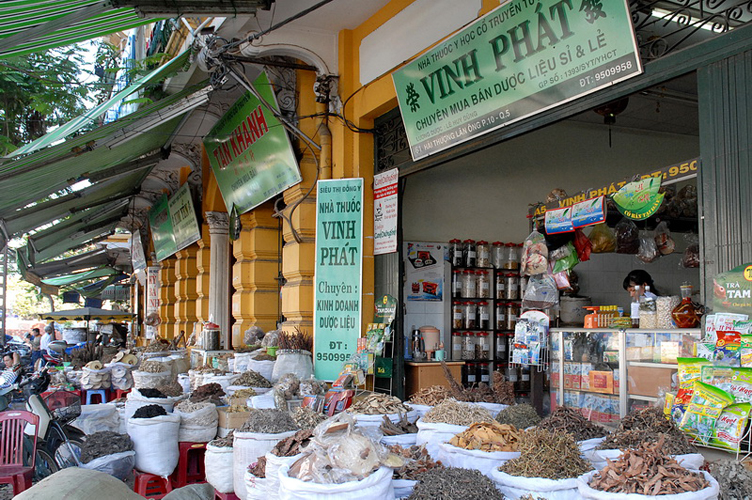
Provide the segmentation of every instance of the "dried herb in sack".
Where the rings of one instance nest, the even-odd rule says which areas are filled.
[[[259,478],[265,478],[266,456],[259,456],[257,462],[252,464],[248,467],[248,471],[256,477]]]
[[[493,482],[479,471],[475,470],[456,468],[439,469],[435,468],[427,471],[417,476],[418,483],[407,500],[433,500],[437,499],[452,500],[482,499],[487,500],[503,500],[504,496],[497,489]]]
[[[444,386],[434,385],[435,386],[426,387],[411,396],[408,403],[420,404],[418,405],[434,406],[442,402],[449,397],[452,397],[451,391]]]
[[[133,415],[132,418],[152,418],[158,416],[167,415],[166,410],[162,406],[158,405],[145,405],[145,406],[138,408]]]
[[[541,418],[533,407],[527,403],[518,404],[510,406],[502,410],[496,417],[496,421],[502,424],[509,424],[515,427],[515,428],[523,430],[536,425],[540,423]]]
[[[559,407],[550,415],[541,421],[538,425],[539,428],[550,430],[560,430],[568,433],[572,435],[576,441],[582,441],[606,436],[608,433],[605,429],[589,421],[576,409],[569,407]]]
[[[271,451],[272,454],[281,457],[292,457],[302,452],[303,448],[308,445],[313,434],[312,429],[304,429],[306,430],[301,430],[292,436],[279,441]]]
[[[520,438],[519,448],[522,456],[511,460],[502,465],[499,469],[509,475],[536,478],[544,478],[556,480],[577,477],[591,470],[592,466],[589,462],[581,457],[580,449],[571,435],[561,430],[552,431],[539,428],[534,428],[524,432]]]
[[[468,426],[478,422],[493,422],[491,415],[486,409],[465,403],[462,403],[449,399],[435,406],[424,415],[421,420],[430,423],[444,423],[453,425]]]
[[[251,409],[248,419],[239,430],[242,432],[249,432],[275,434],[292,431],[300,430],[295,421],[290,417],[289,413],[274,409]]]
[[[721,461],[713,464],[710,468],[710,472],[714,478],[718,481],[720,488],[719,500],[747,500],[752,498],[752,471],[749,471],[744,465],[734,461]]]
[[[437,468],[443,470],[444,468],[440,461],[434,461],[428,453],[424,445],[419,446],[415,445],[408,448],[404,448],[398,445],[393,445],[388,447],[389,452],[405,459],[404,465],[399,468],[394,470],[393,479],[416,480],[417,476],[429,470]]]
[[[385,415],[383,416],[383,420],[379,428],[384,436],[391,436],[416,433],[418,432],[417,426],[409,421],[406,414],[402,414],[399,422],[394,423]]]
[[[400,399],[396,397],[378,393],[372,393],[365,397],[354,402],[347,411],[351,413],[371,415],[388,414],[406,413],[412,410],[412,409],[404,405]]]
[[[315,411],[310,408],[300,406],[302,407],[297,407],[291,412],[291,416],[298,426],[302,429],[312,429],[322,422],[327,419],[324,415]]]
[[[695,453],[696,449],[690,442],[686,434],[677,427],[675,423],[666,416],[660,408],[650,407],[629,414],[622,419],[617,430],[606,438],[598,447],[598,449],[618,449],[637,448],[643,443],[654,443],[662,439],[664,443],[663,452],[668,455],[677,455]]]
[[[133,444],[129,436],[110,431],[101,431],[86,436],[81,447],[81,463],[87,463],[97,458],[117,453],[133,450]]]
[[[209,383],[198,387],[191,395],[189,399],[192,402],[201,402],[208,401],[217,404],[221,404],[221,397],[225,395],[225,393],[220,384],[216,383]]]
[[[483,422],[473,424],[466,430],[452,437],[448,444],[456,447],[469,450],[478,450],[486,452],[515,452],[519,450],[520,433],[512,426],[508,424],[500,424],[496,422]]]

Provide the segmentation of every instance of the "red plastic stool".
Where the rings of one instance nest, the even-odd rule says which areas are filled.
[[[215,490],[215,493],[214,500],[239,500],[239,496],[238,498],[234,493],[222,493]]]
[[[135,475],[134,491],[139,495],[146,498],[155,499],[160,499],[173,490],[170,479],[148,473],[138,471],[134,471]]]
[[[110,401],[113,401],[121,398],[127,395],[131,392],[131,389],[127,390],[116,389],[115,391],[111,390],[110,393]]]
[[[206,481],[205,478],[204,457],[206,449],[206,443],[179,442],[179,460],[176,469],[170,477],[174,488],[179,488],[191,484],[202,483]]]

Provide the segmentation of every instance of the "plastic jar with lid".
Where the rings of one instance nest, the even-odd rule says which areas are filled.
[[[503,267],[504,269],[513,270],[519,269],[520,265],[520,256],[521,258],[520,248],[517,244],[513,243],[507,243],[504,250],[504,256]]]
[[[452,329],[460,329],[464,328],[464,306],[462,302],[458,301],[454,301],[452,304]]]
[[[463,241],[463,255],[464,265],[467,267],[476,267],[476,245],[475,240],[468,239]]]
[[[496,337],[495,356],[497,360],[502,360],[504,363],[507,359],[507,348],[506,335],[503,333],[497,333]]]
[[[497,241],[492,243],[492,249],[491,251],[492,255],[491,259],[492,261],[493,267],[498,269],[503,268],[503,264],[505,260],[505,243]]]
[[[463,328],[468,329],[477,329],[477,307],[476,303],[472,302],[465,302],[463,305]]]
[[[505,293],[504,298],[508,300],[516,300],[520,298],[519,293],[519,274],[511,273],[506,273],[504,277],[505,285]]]
[[[491,344],[490,346],[491,339],[488,332],[478,332],[476,339],[477,339],[476,346],[476,352],[475,359],[490,359],[491,351]]]
[[[520,277],[519,286],[519,294],[520,298],[524,298],[525,291],[526,291],[529,278],[528,276],[522,276]]]
[[[496,272],[495,277],[495,285],[496,293],[495,297],[498,299],[505,299],[505,291],[506,287],[505,274],[502,270],[501,272]]]
[[[488,302],[482,301],[477,303],[477,328],[485,330],[492,328],[491,323],[491,308]]]
[[[508,365],[506,371],[506,377],[509,382],[516,383],[518,380],[518,367],[514,365]]]
[[[463,274],[461,270],[454,270],[452,273],[452,297],[457,298],[462,297],[462,293],[463,279],[462,281]]]
[[[502,302],[497,302],[496,305],[495,323],[496,325],[495,330],[505,330],[507,325],[505,320],[506,316],[506,304]]]
[[[464,260],[463,253],[463,249],[462,242],[458,239],[452,239],[449,243],[449,253],[451,262],[453,267],[459,267],[463,266]]]
[[[488,242],[483,240],[477,241],[476,248],[477,255],[476,262],[476,267],[487,268],[491,267],[491,248]]]
[[[490,383],[491,374],[490,371],[490,367],[489,363],[477,363],[477,378],[479,382]]]
[[[477,368],[476,363],[466,363],[467,377],[467,385],[473,385],[477,383]]]
[[[491,298],[491,279],[488,271],[480,270],[476,272],[477,286],[477,293],[479,298]]]
[[[531,370],[529,366],[521,366],[520,373],[519,386],[519,390],[530,390],[530,382]]]
[[[477,280],[475,272],[471,270],[465,270],[462,274],[462,298],[475,298],[477,294]]]
[[[451,359],[454,361],[458,361],[462,359],[463,337],[463,333],[455,331],[452,333],[451,346],[452,346]]]
[[[462,360],[470,360],[474,359],[475,353],[476,338],[474,332],[464,332],[462,339]]]
[[[512,302],[506,304],[506,315],[505,320],[506,326],[505,330],[514,330],[515,328],[518,316],[519,316],[520,308],[519,304]]]

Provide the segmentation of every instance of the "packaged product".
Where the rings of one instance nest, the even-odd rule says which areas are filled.
[[[693,388],[683,388],[678,390],[674,398],[673,397],[670,413],[671,419],[678,425],[680,424],[686,411],[687,407],[691,400],[693,392]]]
[[[696,357],[706,359],[710,361],[714,360],[715,346],[715,342],[696,342],[695,345],[695,353],[694,353]]]
[[[743,335],[748,334],[752,334],[752,321],[746,320],[733,320],[733,330]]]
[[[531,276],[545,273],[548,265],[548,250],[544,235],[534,229],[525,240],[523,246],[521,262],[521,275]]]
[[[716,421],[720,417],[723,408],[735,402],[733,396],[719,388],[698,381],[694,383],[692,398],[683,416],[679,427],[683,430],[697,439],[705,445],[712,439]]]
[[[659,251],[654,239],[649,237],[640,238],[639,245],[639,249],[637,253],[637,258],[643,262],[648,263],[654,262],[660,255]]]
[[[572,269],[579,263],[577,252],[572,242],[568,242],[567,244],[550,253],[550,260],[554,261],[553,272],[554,274]]]
[[[697,235],[691,234],[685,238],[687,241],[687,247],[683,255],[680,265],[685,268],[696,268],[700,267],[700,254],[699,239]]]
[[[637,254],[639,250],[640,244],[639,231],[634,222],[625,217],[615,226],[616,246],[616,253],[629,254]]]
[[[740,360],[741,367],[752,367],[752,334],[740,334],[741,349]]]
[[[740,366],[741,352],[741,334],[731,331],[717,331],[717,339],[714,354],[714,361],[716,365],[737,367]]]
[[[654,238],[653,238],[657,248],[661,255],[667,255],[673,253],[675,246],[675,242],[671,237],[666,220],[659,223],[654,232]]]
[[[594,225],[589,235],[592,246],[592,253],[605,253],[614,252],[616,248],[616,237],[613,231],[604,223],[600,224]]]
[[[737,368],[718,366],[705,366],[702,370],[702,376],[701,381],[719,388],[732,395],[737,403],[746,402],[752,402],[752,368]]]
[[[671,410],[676,396],[676,392],[666,392],[664,398],[663,414],[670,418],[671,414]]]
[[[714,325],[715,331],[737,331],[735,328],[735,324],[749,319],[748,315],[736,313],[715,313]]]
[[[746,428],[752,404],[747,403],[739,403],[730,405],[724,408],[716,422],[711,443],[716,446],[734,451],[739,451],[742,438]]]
[[[694,358],[680,358],[677,358],[678,371],[677,374],[679,388],[691,388],[695,381],[701,381],[702,368],[703,366],[713,364],[706,359],[700,357]]]
[[[575,231],[574,245],[577,252],[577,255],[580,262],[584,262],[590,260],[590,255],[592,251],[593,245],[589,238],[584,234],[584,232],[581,228],[577,228]]]

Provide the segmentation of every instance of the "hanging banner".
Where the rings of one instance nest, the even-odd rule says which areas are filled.
[[[136,229],[135,232],[131,234],[130,241],[130,248],[132,264],[134,272],[145,269],[147,265],[140,232]]]
[[[651,177],[647,179],[642,179],[628,183],[611,197],[618,210],[626,217],[635,220],[643,220],[649,218],[657,212],[663,202],[664,194],[659,192],[661,185],[661,179],[658,177]]]
[[[374,255],[392,253],[397,251],[398,194],[398,188],[399,170],[395,168],[386,172],[374,175]]]
[[[606,209],[605,196],[599,196],[599,197],[587,200],[577,203],[572,206],[571,220],[574,228],[578,228],[605,222],[606,218]]]
[[[153,205],[149,212],[149,220],[151,233],[158,262],[189,246],[201,238],[200,229],[188,183],[181,186],[170,199],[165,194]]]
[[[574,227],[572,221],[572,207],[567,207],[567,208],[552,210],[546,212],[545,217],[545,229],[547,234],[554,234],[570,232],[574,231]]]
[[[159,295],[159,272],[160,268],[156,266],[151,266],[146,269],[147,274],[146,297],[146,303],[145,312],[146,310],[145,327],[144,331],[146,339],[154,339],[157,335],[157,328],[160,302]]]
[[[314,296],[314,370],[317,379],[331,381],[337,378],[345,363],[356,350],[361,328],[362,296],[363,179],[319,180],[317,186],[317,197]]]
[[[737,267],[726,272],[718,274],[714,279],[713,306],[713,310],[716,314],[717,312],[746,314],[752,317],[752,263],[748,263]]]
[[[529,0],[510,0],[393,73],[393,79],[413,159],[418,160],[517,121],[635,76],[642,72],[638,49],[626,0],[593,1]]]
[[[154,204],[149,211],[149,224],[156,255],[158,262],[177,252],[173,233],[172,220],[169,213],[169,206],[167,196],[163,194]]]
[[[245,213],[301,181],[299,169],[287,132],[279,120],[252,93],[246,92],[215,125],[204,140],[211,167],[228,211],[235,206],[239,214]],[[264,100],[278,110],[275,94],[265,73],[261,73],[252,84]]]

